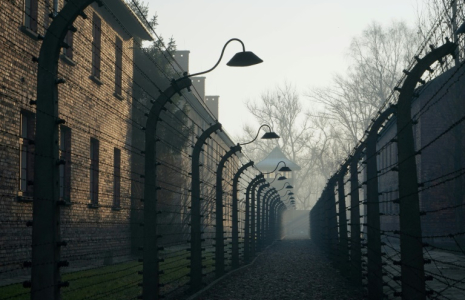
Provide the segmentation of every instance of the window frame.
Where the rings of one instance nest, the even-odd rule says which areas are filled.
[[[113,181],[113,204],[112,209],[117,210],[121,208],[121,150],[117,148],[114,148],[114,160]]]
[[[98,207],[99,203],[99,140],[94,138],[90,138],[89,156],[90,160],[89,176],[90,188],[89,196],[90,198],[90,203],[89,207]]]
[[[20,123],[19,134],[20,138],[19,169],[19,177],[18,188],[20,196],[27,197],[32,197],[33,195],[34,164],[34,152],[35,148],[34,144],[35,132],[35,113],[25,110],[21,110],[20,115]]]
[[[38,21],[37,23],[38,15],[38,0],[25,0],[24,3],[24,19],[23,21],[24,27],[31,31],[35,33],[37,33],[38,27]]]
[[[102,24],[101,19],[94,11],[92,22],[92,61],[91,76],[99,81],[101,77],[101,26]]]
[[[117,36],[116,35],[115,44],[115,96],[123,97],[122,96],[122,89],[123,79],[122,81],[123,74],[122,69],[123,71],[123,41]]]

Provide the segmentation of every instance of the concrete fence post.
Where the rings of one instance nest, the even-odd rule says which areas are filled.
[[[239,225],[238,212],[239,208],[238,207],[238,200],[237,196],[238,190],[238,184],[240,176],[248,167],[253,166],[254,162],[250,161],[239,169],[235,175],[233,179],[232,202],[232,268],[234,269],[239,266],[239,228],[238,223]]]
[[[190,280],[190,287],[192,292],[200,290],[202,286],[202,250],[201,246],[202,242],[201,219],[201,211],[200,178],[200,154],[202,147],[205,143],[207,138],[216,131],[221,129],[221,123],[216,123],[205,130],[197,140],[192,153],[192,172],[191,195],[191,238],[190,245],[191,243]]]
[[[447,43],[429,53],[421,59],[417,58],[417,63],[409,72],[400,91],[397,108],[398,167],[399,189],[400,225],[401,265],[402,299],[426,299],[423,252],[421,224],[418,189],[417,171],[415,157],[416,156],[413,133],[413,129],[411,111],[411,101],[417,84],[421,79],[423,73],[429,69],[433,63],[448,55],[455,55],[456,44],[447,41]]]
[[[58,84],[65,82],[58,79],[58,63],[61,49],[64,45],[63,41],[74,21],[87,6],[91,4],[94,0],[69,0],[48,28],[41,45],[38,60],[36,116],[36,131],[34,161],[34,174],[32,244],[31,279],[31,300],[41,299],[56,300],[60,299],[60,288],[68,284],[61,281],[60,266],[66,263],[60,263],[60,249],[65,246],[66,242],[61,240],[59,225],[60,221],[59,176],[59,144],[58,127],[65,122],[59,119],[58,108],[59,103],[58,92]]]

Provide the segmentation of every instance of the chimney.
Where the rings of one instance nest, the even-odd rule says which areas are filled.
[[[206,105],[207,107],[217,120],[219,120],[219,96],[206,96]]]
[[[200,100],[204,102],[205,102],[205,83],[206,77],[192,77],[192,87],[193,85],[192,93]]]
[[[181,69],[176,65],[174,66],[176,70],[182,74],[184,72],[189,72],[189,55],[190,51],[186,50],[179,50],[174,52],[173,57],[179,65]]]

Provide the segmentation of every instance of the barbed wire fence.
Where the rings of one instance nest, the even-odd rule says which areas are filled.
[[[465,262],[464,167],[463,158],[465,146],[463,139],[465,112],[463,101],[464,91],[464,36],[450,29],[455,27],[443,21],[456,4],[456,21],[458,25],[464,23],[463,1],[451,2],[449,7],[439,16],[429,34],[384,105],[380,109],[359,143],[337,172],[330,178],[324,191],[310,214],[312,239],[324,248],[343,273],[359,286],[365,288],[369,299],[395,298],[410,299],[461,299],[465,290]]]
[[[278,237],[281,207],[274,191],[264,187],[261,197],[268,191],[267,219],[250,210],[258,204],[246,201],[245,193],[250,182],[261,173],[252,167],[244,170],[238,181],[237,222],[234,217],[233,176],[249,159],[242,153],[227,160],[222,176],[223,181],[222,216],[224,247],[219,248],[216,238],[216,175],[219,161],[235,145],[226,133],[215,130],[200,147],[200,199],[192,198],[193,175],[192,157],[200,136],[217,122],[207,107],[185,88],[176,90],[157,120],[156,143],[156,182],[146,182],[146,126],[153,104],[174,85],[171,77],[183,77],[171,54],[159,46],[164,64],[152,57],[124,20],[120,19],[118,9],[104,1],[69,0],[60,4],[61,11],[50,0],[33,1],[1,1],[1,23],[16,35],[0,35],[1,55],[12,54],[11,62],[2,61],[1,68],[5,75],[0,90],[1,115],[0,122],[1,195],[0,237],[0,299],[128,299],[177,298],[190,294],[217,278],[215,254],[224,250],[224,267],[227,272],[246,263],[245,257],[254,255],[256,249],[244,248],[245,243],[261,239],[260,245],[265,246]],[[55,112],[44,106],[37,81],[38,73],[52,80],[56,93],[52,94]],[[97,44],[91,33],[97,28],[94,12],[106,18],[100,25],[98,47],[102,47],[99,72],[95,74],[91,48]],[[192,207],[195,201],[200,202],[200,252],[194,252],[192,245],[194,239]],[[49,52],[59,51],[54,67],[45,64],[47,57],[40,54],[41,45],[49,40],[65,41]],[[40,135],[47,122],[52,122],[54,129],[47,133],[56,142],[51,151],[37,151],[42,145]],[[151,200],[144,197],[147,186],[154,188],[157,194],[156,209],[147,214],[147,205]],[[147,239],[156,241],[156,252],[148,253],[144,249]],[[191,268],[194,255],[201,255],[201,271]],[[52,193],[42,186],[43,177],[52,178]],[[201,286],[193,286],[192,278],[200,277]],[[91,73],[94,85],[84,83]],[[148,231],[147,227],[154,219],[156,228]],[[259,233],[257,224],[265,224]],[[52,168],[52,177],[48,176],[48,168]],[[115,87],[115,76],[121,79]],[[40,170],[38,164],[49,166]],[[121,63],[115,66],[119,54]],[[238,250],[236,255],[234,248],[236,242]],[[153,71],[159,75],[154,80]],[[254,216],[255,224],[249,223]]]

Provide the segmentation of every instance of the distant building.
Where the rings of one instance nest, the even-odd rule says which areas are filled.
[[[279,146],[276,146],[264,159],[254,165],[263,173],[270,173],[264,175],[266,179],[274,187],[278,190],[282,189],[285,183],[287,182],[293,186],[294,186],[294,171],[298,171],[302,168],[294,162],[288,159],[282,151]],[[293,171],[289,172],[280,172],[279,169],[285,166],[289,167]],[[279,176],[284,176],[288,179],[282,181],[278,180]],[[279,193],[283,194],[284,190]]]

